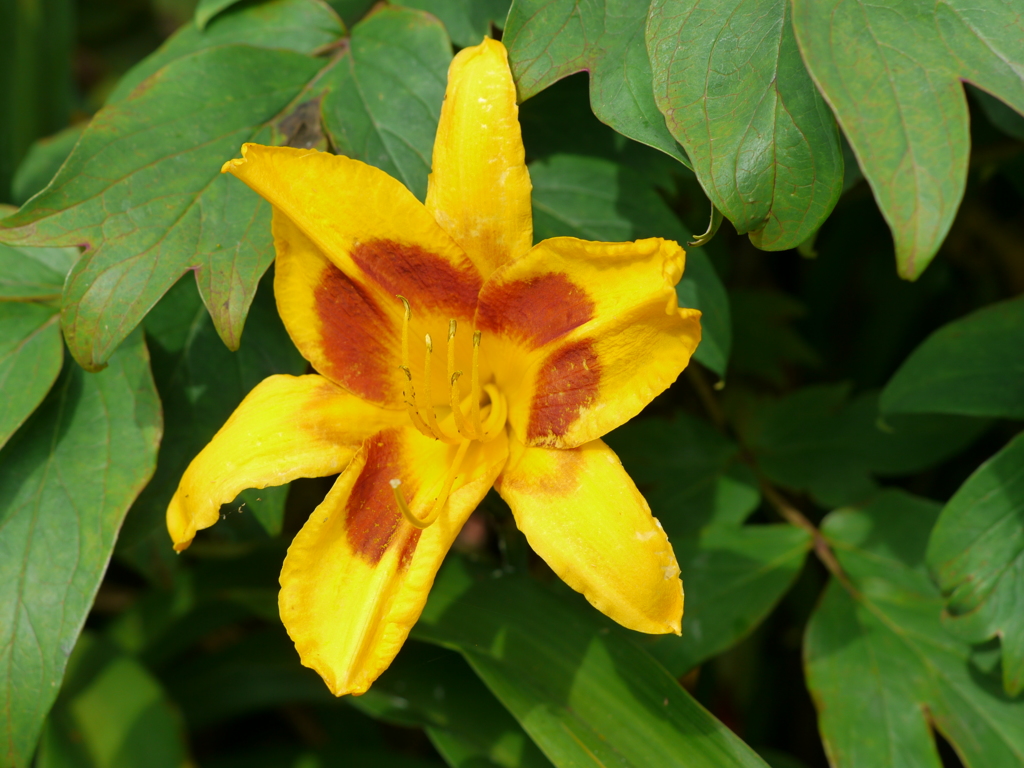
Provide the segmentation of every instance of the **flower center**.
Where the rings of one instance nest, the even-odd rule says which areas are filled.
[[[454,318],[449,321],[447,352],[448,413],[440,420],[435,411],[432,390],[432,370],[433,342],[429,333],[425,335],[425,352],[421,392],[418,399],[410,362],[410,340],[411,306],[406,298],[399,295],[404,307],[402,334],[402,362],[400,367],[406,378],[403,394],[407,412],[414,426],[425,436],[458,446],[455,457],[448,471],[440,493],[426,518],[419,518],[409,508],[400,489],[401,482],[397,479],[391,481],[397,505],[408,521],[417,528],[426,528],[435,521],[446,503],[453,484],[470,445],[474,441],[488,442],[502,434],[507,418],[507,403],[500,391],[491,383],[480,385],[480,349],[482,334],[476,329],[473,334],[471,375],[468,395],[464,399],[459,381],[465,372],[456,369],[456,337],[458,325]]]

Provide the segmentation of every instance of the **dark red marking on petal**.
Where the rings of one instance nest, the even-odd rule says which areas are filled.
[[[368,439],[364,445],[367,452],[366,463],[352,487],[346,507],[346,531],[349,544],[355,552],[372,565],[376,565],[394,542],[397,534],[403,525],[403,518],[397,506],[390,480],[397,478],[403,481],[401,488],[407,499],[411,499],[417,489],[401,471],[402,456],[399,430],[383,430]],[[404,560],[408,540],[402,554]]]
[[[564,435],[580,415],[580,411],[591,405],[596,398],[601,376],[601,368],[592,339],[583,339],[558,348],[545,362],[538,375],[527,431],[527,438],[534,445],[552,445],[557,441],[553,439]]]
[[[314,289],[315,310],[322,323],[321,332],[328,365],[320,373],[362,398],[378,403],[388,402],[396,398],[395,385],[399,354],[397,334],[390,319],[369,293],[329,262],[324,268]]]
[[[423,530],[413,528],[408,534],[404,543],[399,559],[399,565],[402,570],[406,570],[410,566]]]
[[[361,242],[354,246],[351,255],[354,262],[389,295],[404,295],[410,302],[414,313],[421,307],[427,310],[441,312],[449,316],[469,319],[473,316],[482,282],[481,276],[468,261],[466,267],[460,267],[443,258],[416,245],[404,244],[384,239]]]
[[[590,321],[594,314],[595,305],[587,293],[561,273],[550,273],[525,280],[488,283],[481,294],[476,324],[481,330],[501,333],[529,344],[535,349]]]

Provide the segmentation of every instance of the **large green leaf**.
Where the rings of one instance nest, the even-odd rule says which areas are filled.
[[[913,474],[955,455],[977,438],[989,426],[986,421],[964,417],[912,415],[892,417],[883,422],[878,418],[878,392],[866,392],[850,400],[848,385],[825,385],[805,388],[777,400],[758,403],[740,423],[744,443],[755,454],[759,468],[773,481],[794,490],[807,491],[823,506],[832,507],[860,502],[878,489],[874,476],[892,477]]]
[[[55,307],[31,303],[0,302],[0,449],[42,401],[60,372],[63,359],[63,347],[59,326],[59,316]]]
[[[12,198],[19,207],[35,194],[43,189],[54,176],[68,156],[84,130],[84,126],[77,125],[65,129],[52,136],[40,139],[33,143],[17,170],[12,183]]]
[[[349,700],[352,705],[373,717],[404,726],[424,727],[429,737],[451,766],[462,768],[550,768],[550,763],[509,713],[494,697],[459,655],[435,646],[409,641],[393,663],[365,694]]]
[[[354,27],[347,49],[339,62],[325,78],[323,84],[328,90],[323,103],[324,124],[337,151],[372,164],[401,181],[422,200],[425,196],[433,144],[445,91],[448,67],[452,57],[451,47],[442,25],[426,13],[385,7]]]
[[[968,80],[1024,113],[1024,18],[1009,0],[942,0],[933,4],[904,0],[875,4],[858,0],[793,0],[793,25],[807,68],[841,124],[893,234],[900,275],[914,280],[930,262],[948,232],[964,192],[969,151],[968,111],[961,80]]]
[[[691,235],[648,181],[625,166],[603,159],[571,155],[557,155],[532,163],[530,169],[533,192],[534,233],[537,240],[558,236],[570,236],[599,241],[626,241],[649,237],[664,237],[685,244]],[[721,376],[724,376],[731,345],[731,328],[728,298],[718,276],[702,249],[688,249],[684,275],[677,288],[680,304],[702,310],[702,338],[694,358]]]
[[[590,73],[591,104],[596,117],[623,135],[664,152],[689,167],[689,160],[670,133],[654,99],[650,61],[644,41],[644,27],[647,14],[646,3],[633,0],[590,0],[586,2],[571,0],[514,0],[502,38],[509,51],[510,63],[521,101],[526,100],[567,75],[586,70]]]
[[[96,375],[86,374],[74,365],[68,365],[39,410],[0,453],[0,626],[0,709],[4,723],[2,753],[4,765],[27,766],[44,716],[55,698],[66,663],[105,570],[123,515],[153,471],[161,428],[161,415],[141,333],[136,333],[111,358],[109,368]]]
[[[281,113],[320,69],[320,62],[298,53],[242,46],[214,47],[172,62],[125,98],[98,113],[50,186],[6,222],[0,236],[39,245],[81,245],[87,248],[64,284],[63,327],[70,351],[88,369],[98,369],[168,288],[188,269],[194,269],[201,293],[223,340],[237,349],[244,318],[259,278],[274,256],[268,230],[269,206],[242,184],[220,175],[220,164],[236,155],[243,141],[273,138],[266,124]]]
[[[942,764],[929,729],[933,726],[952,744],[968,768],[1024,766],[1024,699],[1009,700],[994,677],[974,664],[971,646],[947,633],[940,620],[942,598],[927,575],[924,560],[928,535],[939,511],[938,505],[899,491],[886,491],[867,507],[833,512],[825,521],[822,529],[857,592],[850,592],[833,579],[809,624],[804,648],[808,682],[819,710],[819,720],[831,764],[837,768],[941,768]]]
[[[108,104],[120,101],[129,96],[142,82],[173,61],[205,49],[223,45],[242,44],[263,48],[287,50],[309,55],[338,41],[345,32],[344,26],[330,8],[317,0],[269,0],[269,2],[246,3],[219,14],[206,25],[185,24],[157,50],[134,67],[120,80],[108,99]]]
[[[508,708],[549,759],[557,766],[621,765],[642,767],[681,764],[693,767],[766,766],[751,749],[698,704],[649,654],[639,648],[620,629],[611,626],[577,596],[557,597],[526,576],[505,575],[473,577],[462,559],[449,558],[438,577],[413,636],[460,651],[495,696]]]
[[[1024,419],[1024,297],[988,306],[937,330],[912,353],[893,376],[881,394],[880,405],[884,413],[947,413]]]
[[[444,25],[452,41],[459,47],[478,45],[485,36],[490,36],[492,23],[501,30],[509,10],[510,0],[401,0],[401,5],[426,11],[437,17]]]
[[[67,679],[43,732],[35,765],[39,768],[184,768],[189,765],[182,718],[156,679],[136,660],[120,653],[102,638],[87,632],[80,638],[68,663]]]
[[[759,247],[776,251],[796,247],[818,230],[837,202],[843,184],[843,159],[835,120],[818,94],[802,62],[792,30],[788,0],[652,0],[645,36],[652,63],[654,97],[673,135],[685,149],[700,182],[714,205]]]
[[[277,373],[302,374],[307,367],[286,333],[276,312],[269,277],[263,282],[254,301],[239,351],[231,353],[220,341],[192,281],[185,278],[175,285],[151,312],[144,322],[153,360],[153,373],[164,407],[167,428],[160,449],[156,473],[133,506],[118,546],[118,555],[154,579],[162,568],[175,568],[177,557],[172,551],[164,520],[168,503],[189,463],[217,432],[249,391],[266,377]],[[280,531],[284,497],[273,489],[263,489],[246,500],[245,511],[253,513],[272,534]]]
[[[1001,638],[1004,688],[1010,696],[1017,696],[1024,688],[1024,562],[1024,434],[1019,436],[977,469],[945,506],[932,533],[927,552],[928,563],[947,598],[947,609],[952,618],[950,627],[972,642],[980,642],[997,635]]]
[[[705,423],[681,413],[670,420],[636,418],[607,437],[665,529],[680,565],[686,597],[682,637],[666,636],[644,639],[644,644],[677,678],[708,658],[726,650],[751,632],[766,616],[791,585],[802,567],[811,542],[807,533],[788,525],[743,525],[744,520],[756,509],[761,499],[755,477],[741,461],[738,446]]]

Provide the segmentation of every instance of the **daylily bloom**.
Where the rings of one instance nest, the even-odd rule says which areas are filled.
[[[363,692],[392,661],[421,612],[437,571],[460,529],[491,487],[497,488],[532,547],[562,579],[619,624],[645,633],[679,633],[684,596],[676,560],[665,534],[616,456],[600,437],[634,416],[679,376],[700,340],[699,311],[677,307],[675,288],[684,268],[684,252],[677,243],[656,238],[629,243],[599,243],[564,237],[532,243],[531,189],[506,51],[497,41],[462,50],[451,63],[425,205],[386,173],[353,159],[321,152],[248,144],[224,167],[271,203],[276,254],[275,291],[280,315],[295,344],[320,375],[269,377],[254,389],[185,473],[167,512],[168,529],[179,552],[243,489],[283,484],[300,477],[341,475],[290,545],[281,573],[280,614],[304,664],[318,671],[335,695]]]

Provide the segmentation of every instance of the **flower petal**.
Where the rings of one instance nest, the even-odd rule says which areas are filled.
[[[655,238],[628,243],[602,243],[556,237],[538,244],[525,256],[495,272],[483,285],[477,317],[477,328],[498,338],[487,341],[487,355],[509,404],[509,421],[517,436],[528,444],[570,449],[596,439],[638,414],[654,397],[666,389],[686,366],[700,339],[699,311],[678,308],[674,286],[682,275],[685,253],[675,242]]]
[[[291,275],[311,296],[291,298],[300,305],[295,318],[285,318],[290,331],[305,324],[310,330],[299,334],[303,351],[322,373],[372,402],[400,408],[400,385],[396,391],[398,355],[388,362],[395,381],[382,383],[378,378],[356,381],[365,371],[350,378],[344,373],[355,358],[369,360],[366,334],[382,337],[378,348],[396,349],[404,310],[396,295],[406,296],[412,307],[414,339],[429,332],[444,340],[450,318],[472,320],[482,276],[455,241],[439,227],[425,207],[399,182],[378,169],[349,158],[308,150],[247,144],[242,147],[243,158],[227,162],[223,169],[239,177],[275,207],[275,244],[281,261],[289,255],[301,262]],[[382,361],[367,362],[371,373],[386,368]],[[282,311],[288,312],[292,305],[286,301]]]
[[[532,245],[531,185],[519,125],[515,86],[508,66],[506,50],[500,42],[485,39],[480,45],[464,49],[453,59],[449,69],[448,85],[435,141],[426,205],[437,221],[462,247],[485,276],[504,263],[525,254]]]
[[[211,441],[193,460],[185,472],[167,510],[167,525],[176,550],[181,551],[189,546],[197,530],[211,526],[219,519],[221,505],[232,501],[241,490],[285,484],[296,478],[326,476],[342,471],[366,436],[405,417],[403,413],[389,412],[358,399],[323,377],[276,375],[265,379],[250,392]]]
[[[413,514],[425,518],[443,484],[458,447],[426,438],[410,427],[385,430],[368,438],[323,503],[315,511],[292,542],[281,573],[280,613],[304,665],[317,670],[335,695],[364,692],[393,659],[420,614],[440,564],[466,519],[486,494],[507,459],[507,439],[503,436],[487,444],[472,443],[463,461],[447,505],[433,525],[421,530],[407,523],[398,509],[390,481],[396,478]]]
[[[509,462],[495,486],[511,508],[517,524],[533,548],[569,586],[582,593],[593,606],[627,628],[653,634],[680,633],[683,604],[682,584],[673,550],[661,526],[612,450],[600,439],[571,450],[528,447],[513,438]]]

